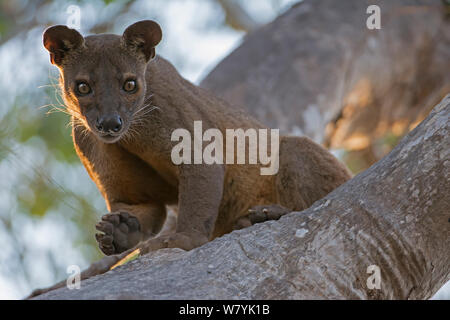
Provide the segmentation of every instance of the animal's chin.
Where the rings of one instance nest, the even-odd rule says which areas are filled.
[[[99,135],[98,133],[98,137],[102,142],[110,144],[118,142],[123,136],[123,134],[115,135],[109,134],[103,135]]]

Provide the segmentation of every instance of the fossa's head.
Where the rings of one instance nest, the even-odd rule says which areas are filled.
[[[158,24],[153,21],[148,20],[138,22],[128,27],[122,36],[105,34],[85,37],[75,30],[61,25],[51,27],[45,30],[43,37],[44,46],[49,51],[51,62],[59,68],[63,97],[70,112],[101,140],[107,143],[113,143],[119,140],[128,129],[134,117],[144,105],[146,89],[145,72],[147,64],[155,55],[155,47],[162,39],[162,31]]]

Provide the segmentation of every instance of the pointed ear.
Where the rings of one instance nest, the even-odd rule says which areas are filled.
[[[161,41],[162,37],[162,31],[160,27],[156,22],[149,20],[143,20],[131,25],[124,31],[123,36],[124,41],[127,46],[135,50],[144,54],[146,61],[148,61],[155,56],[155,48],[157,44]]]
[[[84,38],[82,36],[78,31],[74,30],[62,25],[58,25],[47,28],[44,32],[43,37],[43,43],[45,48],[49,51],[50,55],[50,59],[51,63],[56,65],[60,65],[69,52],[82,46],[84,42]]]

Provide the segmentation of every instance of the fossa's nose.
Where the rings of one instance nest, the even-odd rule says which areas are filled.
[[[122,128],[122,120],[120,116],[118,115],[108,115],[97,118],[96,124],[96,127],[99,132],[108,134],[115,133],[119,133]]]

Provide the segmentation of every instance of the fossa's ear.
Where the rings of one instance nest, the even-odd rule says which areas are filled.
[[[162,31],[160,27],[156,22],[149,20],[143,20],[145,21],[140,21],[131,25],[124,31],[123,36],[124,41],[126,45],[132,48],[138,52],[143,53],[147,62],[155,56],[155,48],[162,38]]]
[[[71,29],[66,26],[62,25],[57,25],[48,28],[44,31],[43,38],[43,43],[45,48],[49,51],[50,55],[50,59],[51,63],[57,65],[61,65],[62,61],[67,55],[70,51],[78,48],[83,45],[84,39],[78,31]]]

